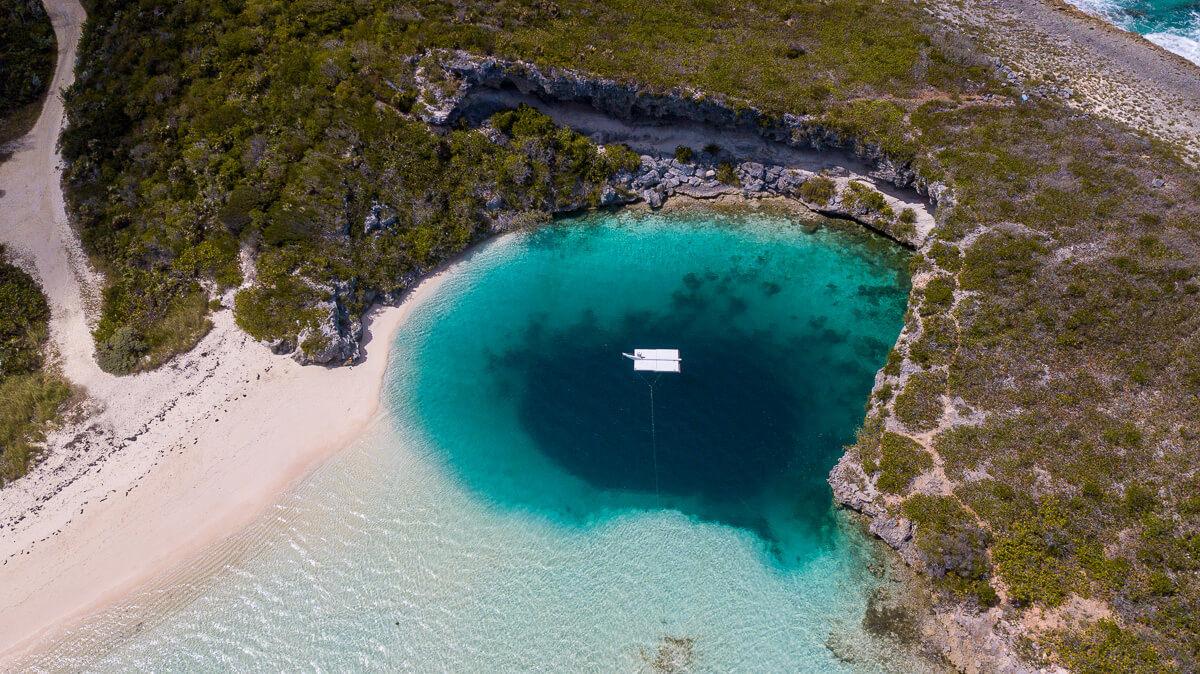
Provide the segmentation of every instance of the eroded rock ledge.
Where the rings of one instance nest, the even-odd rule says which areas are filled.
[[[524,103],[537,107],[561,125],[572,127],[601,144],[626,143],[643,154],[642,171],[631,181],[618,180],[620,186],[632,191],[622,203],[644,200],[654,208],[675,192],[701,198],[738,193],[749,198],[762,195],[798,197],[814,210],[830,216],[856,220],[912,248],[922,245],[934,224],[931,212],[952,202],[952,192],[942,183],[925,180],[907,163],[893,160],[878,146],[864,143],[817,123],[813,118],[789,114],[770,116],[757,108],[682,89],[659,93],[637,86],[557,68],[544,69],[526,62],[483,57],[460,51],[434,51],[418,60],[416,77],[422,91],[414,112],[430,125],[445,126],[461,121],[477,124],[490,112]],[[854,178],[882,189],[891,214],[864,206],[844,192]],[[840,180],[835,194],[825,201],[806,198],[797,190],[817,173]],[[704,140],[695,163],[665,161],[673,138]],[[897,208],[910,207],[926,216],[913,223],[899,222]],[[717,180],[716,169],[723,163],[736,168],[738,181]],[[690,132],[685,135],[671,132],[681,128]]]
[[[783,197],[797,200],[813,211],[831,217],[854,220],[910,248],[921,248],[935,225],[934,210],[952,204],[952,195],[944,185],[925,181],[906,164],[891,160],[877,147],[859,143],[798,116],[771,117],[751,107],[734,105],[685,90],[655,94],[630,85],[559,69],[544,71],[528,63],[502,61],[455,51],[434,51],[421,59],[417,71],[422,94],[413,111],[433,127],[462,123],[486,127],[486,117],[498,110],[528,104],[604,146],[623,143],[641,154],[636,170],[617,172],[602,190],[598,204],[579,194],[559,204],[551,215],[644,202],[655,209],[674,195],[702,199],[733,195],[744,198]],[[361,356],[362,320],[346,308],[354,288],[347,283],[319,289],[330,298],[322,304],[319,328],[272,345],[277,353],[291,353],[298,362],[333,365],[355,361]],[[493,234],[524,225],[529,215],[517,204],[507,204],[499,194],[487,196],[484,216]],[[390,206],[379,203],[361,224],[366,233],[387,229]],[[369,296],[370,303],[398,302],[400,292],[384,296]],[[687,146],[692,157],[676,158],[675,148]],[[322,345],[319,349],[301,348],[307,339]],[[421,275],[416,274],[401,286],[408,287]]]

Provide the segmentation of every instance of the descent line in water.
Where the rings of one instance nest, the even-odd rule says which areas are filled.
[[[659,487],[659,481],[657,455],[657,445],[654,400],[654,384],[661,375],[657,375],[652,383],[648,384],[650,401],[650,417],[651,425],[653,465],[656,497],[656,501],[661,507],[661,497]]]

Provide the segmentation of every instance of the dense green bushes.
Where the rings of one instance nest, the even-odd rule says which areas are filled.
[[[991,573],[986,551],[991,540],[989,534],[975,523],[969,513],[952,497],[916,494],[903,501],[903,514],[916,524],[915,543],[927,569],[939,583],[959,595],[972,598],[981,606],[992,606],[998,599],[989,581]]]
[[[816,176],[809,179],[802,184],[799,190],[801,198],[810,203],[819,206],[824,206],[833,198],[836,188],[834,181],[827,177],[823,176]]]
[[[71,393],[70,387],[64,379],[53,373],[34,372],[0,378],[0,400],[5,401],[0,407],[0,486],[25,474],[37,455],[38,445],[43,439],[46,428],[56,420],[60,410]]]
[[[1163,663],[1161,656],[1155,648],[1135,633],[1122,628],[1111,619],[1103,619],[1090,626],[1081,634],[1063,634],[1059,647],[1065,664],[1079,674],[1108,674],[1112,672],[1123,672],[1129,674],[1162,674],[1180,670]]]
[[[935,427],[942,415],[944,406],[941,397],[945,389],[946,375],[939,371],[917,372],[910,377],[904,388],[896,398],[894,405],[896,416],[911,430],[920,432],[930,430]]]
[[[500,212],[527,212],[535,220],[550,212],[600,203],[600,185],[615,171],[635,169],[641,160],[626,147],[605,150],[530,109],[499,113],[491,122],[504,141],[468,129],[439,134],[400,112],[415,73],[404,57],[422,44],[422,30],[411,31],[387,6],[366,3],[333,10],[318,3],[214,6],[165,0],[133,6],[114,0],[94,2],[81,48],[85,60],[107,65],[83,71],[66,97],[71,123],[63,138],[69,202],[87,248],[111,279],[95,335],[103,368],[120,373],[155,367],[173,354],[190,349],[208,330],[207,296],[241,284],[240,251],[256,254],[257,283],[234,303],[238,322],[257,338],[290,341],[322,319],[315,306],[335,298],[351,312],[362,311],[369,293],[396,291],[406,279],[460,251],[487,230],[489,217]],[[388,224],[365,229],[368,216],[377,211]],[[151,42],[138,38],[149,31],[159,36]]]
[[[6,260],[4,247],[0,244],[0,377],[31,372],[40,368],[42,363],[41,346],[47,336],[47,325],[50,315],[49,307],[45,298],[35,281],[26,273]]]
[[[34,105],[46,91],[52,78],[55,59],[55,38],[52,27],[40,0],[0,0],[0,145],[22,133],[35,117]]]
[[[47,336],[47,325],[50,315],[46,300],[33,278],[6,260],[4,248],[0,245],[0,402],[0,486],[24,474],[36,453],[36,448],[47,425],[56,417],[58,409],[71,393],[67,384],[56,374],[43,372],[43,346]]]

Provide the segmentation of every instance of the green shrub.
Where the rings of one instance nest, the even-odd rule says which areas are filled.
[[[4,401],[0,408],[0,486],[25,474],[37,454],[38,445],[43,439],[45,430],[56,419],[60,409],[70,396],[71,390],[67,382],[57,374],[37,372],[0,378],[0,400]]]
[[[740,186],[740,180],[733,165],[727,162],[723,162],[718,165],[716,172],[716,177],[718,181],[724,184],[735,186]]]
[[[965,290],[1000,292],[1007,288],[1020,288],[1028,283],[1037,267],[1039,257],[1046,250],[1041,243],[1031,237],[1020,237],[1004,233],[990,233],[978,238],[966,252],[963,263],[963,270],[959,276],[960,286]]]
[[[834,108],[825,116],[824,123],[842,133],[862,142],[878,145],[892,158],[903,161],[912,158],[915,152],[915,146],[905,135],[905,110],[893,101],[875,99],[865,100],[859,99]]]
[[[1080,631],[1062,634],[1058,642],[1058,652],[1063,662],[1070,670],[1079,674],[1108,674],[1114,672],[1133,674],[1163,674],[1179,670],[1170,663],[1165,662],[1155,648],[1133,632],[1122,628],[1113,620],[1103,619]]]
[[[928,253],[929,257],[943,270],[950,273],[956,273],[961,269],[962,263],[962,257],[959,250],[956,246],[950,245],[941,241],[937,241],[930,246]]]
[[[955,287],[953,278],[945,276],[936,276],[929,281],[925,288],[923,301],[920,308],[920,312],[923,316],[927,316],[942,313],[953,304]]]
[[[884,491],[897,494],[903,493],[915,477],[934,466],[932,456],[916,442],[907,437],[890,432],[884,432],[881,439],[881,457],[879,461],[880,476],[877,481],[877,486]]]
[[[868,185],[858,181],[850,181],[844,199],[845,204],[852,208],[862,208],[868,212],[892,214],[891,210],[883,194]]]
[[[116,374],[128,374],[137,370],[143,356],[148,352],[149,348],[145,342],[141,333],[132,326],[126,325],[116,329],[111,336],[106,339],[97,346],[96,356],[99,366],[105,371]]]
[[[554,133],[555,127],[551,119],[530,106],[521,104],[518,108],[495,113],[490,119],[492,126],[504,133],[515,138],[524,137],[544,137]]]
[[[899,221],[891,224],[890,229],[893,238],[903,241],[911,239],[917,232],[915,225],[912,223]],[[890,207],[885,207],[881,215],[885,221],[892,217],[892,212]],[[889,227],[884,227],[885,232]]]
[[[28,373],[37,370],[41,365],[41,347],[47,335],[47,325],[50,315],[49,307],[44,296],[34,279],[22,270],[6,261],[4,248],[0,245],[0,379],[7,375]]]
[[[1166,596],[1174,594],[1177,590],[1175,583],[1169,575],[1163,571],[1159,570],[1155,570],[1150,573],[1148,580],[1148,587],[1151,593],[1160,596]]]
[[[685,163],[689,163],[692,161],[694,153],[691,147],[680,145],[675,148],[674,157],[678,162]]]
[[[1136,517],[1153,511],[1158,504],[1159,499],[1156,491],[1150,486],[1138,483],[1134,483],[1127,486],[1124,492],[1123,502],[1124,510],[1131,516]]]
[[[824,176],[816,176],[805,181],[799,189],[800,196],[805,201],[820,206],[824,206],[834,197],[836,186],[833,180]]]
[[[1102,439],[1109,444],[1120,447],[1131,448],[1136,448],[1140,446],[1142,442],[1142,435],[1140,430],[1132,423],[1126,422],[1114,427],[1106,428],[1102,433]]]
[[[240,290],[235,296],[234,313],[236,323],[255,339],[266,341],[295,338],[303,329],[317,326],[320,317],[317,312],[308,308],[321,299],[315,290],[302,283],[295,281],[289,282],[281,280],[272,286],[253,287]]]
[[[910,207],[904,207],[901,211],[898,217],[899,222],[910,225],[915,224],[917,217],[915,210]]]
[[[196,288],[195,291],[177,296],[159,320],[147,326],[143,334],[148,347],[139,369],[144,370],[154,369],[176,355],[190,351],[212,329],[212,324],[208,317],[210,311],[208,298]]]
[[[605,145],[605,156],[609,165],[614,172],[618,171],[635,172],[641,165],[641,160],[640,156],[626,145],[622,144]]]
[[[961,596],[973,596],[981,605],[989,606],[995,603],[996,596],[987,580],[991,572],[986,552],[991,537],[975,523],[973,517],[952,497],[938,495],[914,494],[903,502],[902,511],[915,525],[914,542],[928,572],[950,590]]]
[[[49,19],[41,3],[29,0],[4,0],[0,5],[0,62],[3,66],[0,70],[0,121],[17,108],[37,101],[45,92],[51,81],[55,59],[55,36]],[[0,137],[0,142],[5,142],[8,138]]]
[[[941,396],[945,388],[945,375],[939,371],[919,372],[911,376],[903,390],[896,398],[893,408],[898,419],[908,428],[914,431],[926,431],[935,427],[943,414],[943,405]]]
[[[940,314],[928,316],[923,319],[920,337],[909,345],[909,355],[913,361],[925,368],[948,364],[957,344],[956,333],[953,322],[945,316]]]
[[[1044,498],[1038,506],[1035,516],[1015,521],[1008,532],[999,537],[994,548],[993,557],[999,574],[1004,580],[1014,601],[1025,604],[1039,602],[1052,606],[1060,604],[1079,583],[1069,561],[1068,515],[1062,504],[1055,499]]]
[[[239,234],[245,227],[251,223],[253,214],[262,204],[263,194],[258,190],[248,185],[239,185],[231,191],[227,201],[218,212],[217,219],[232,234]]]
[[[903,356],[893,347],[889,351],[885,365],[882,369],[884,373],[893,376],[899,376],[901,369],[901,365],[903,361]]]
[[[1089,579],[1100,584],[1103,588],[1110,592],[1116,592],[1124,588],[1130,577],[1131,565],[1127,560],[1117,557],[1112,559],[1106,555],[1102,546],[1097,542],[1091,541],[1080,544],[1076,551],[1076,557]]]

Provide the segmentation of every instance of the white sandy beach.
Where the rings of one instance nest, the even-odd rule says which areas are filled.
[[[41,639],[238,531],[328,456],[353,440],[376,414],[391,338],[414,304],[437,288],[441,274],[424,281],[401,307],[376,310],[367,324],[367,359],[359,366],[330,369],[302,366],[276,355],[237,329],[228,310],[216,313],[213,329],[194,351],[153,372],[118,379],[99,370],[95,363],[87,311],[97,285],[64,213],[56,142],[63,117],[61,98],[51,94],[34,129],[0,168],[0,238],[20,264],[38,276],[52,304],[51,340],[63,373],[87,393],[86,412],[51,435],[46,460],[27,477],[5,488],[0,499],[0,664],[37,647]],[[71,82],[75,47],[84,13],[76,0],[50,0],[49,6],[61,49],[52,89],[56,93]]]

